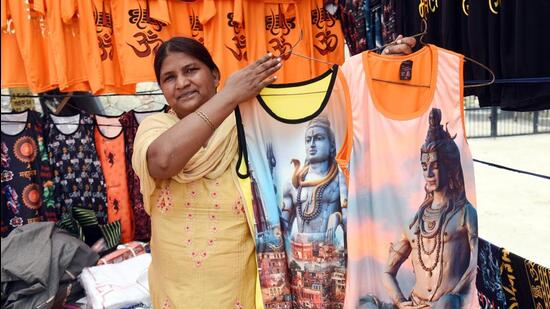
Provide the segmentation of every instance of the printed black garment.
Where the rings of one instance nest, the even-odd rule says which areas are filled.
[[[382,35],[383,43],[386,44],[391,42],[395,40],[398,35],[396,21],[396,0],[382,0],[382,13],[381,17]]]
[[[49,220],[55,220],[55,214],[52,197],[52,185],[47,153],[45,149],[42,118],[36,111],[22,111],[24,112],[2,114],[1,167],[2,165],[1,180],[1,236],[5,237],[14,229],[25,224]]]
[[[479,238],[478,243],[478,269],[476,281],[476,284],[480,306],[485,309],[502,309],[507,308],[505,294],[501,282],[502,248],[498,247],[483,239]]]
[[[364,1],[370,1],[368,0],[362,0],[358,1],[352,0],[339,1],[339,11],[341,23],[346,42],[348,46],[351,56],[367,50],[366,21],[364,11]]]
[[[134,139],[139,125],[138,118],[139,116],[140,118],[160,112],[165,112],[169,109],[167,105],[160,110],[148,111],[141,112],[132,110],[125,113],[118,119],[124,128],[124,133],[126,152],[126,168],[128,180],[128,188],[132,204],[134,225],[135,227],[134,234],[135,240],[145,241],[149,241],[150,237],[150,218],[144,208],[143,201],[143,197],[140,191],[140,182],[138,177],[135,173],[131,163],[132,160]]]
[[[87,114],[83,113],[73,116],[61,117],[50,115],[46,121],[49,133],[48,144],[48,149],[50,164],[53,170],[53,179],[55,186],[55,207],[60,220],[73,217],[72,207],[76,207],[93,210],[96,215],[99,224],[107,224],[107,204],[105,182],[96,150],[94,140],[94,119]]]
[[[382,21],[383,5],[380,0],[370,0],[370,4],[364,6],[364,11],[366,16],[371,16],[366,18],[369,23],[370,23],[369,28],[370,31],[367,33],[369,45],[369,49],[380,48],[384,44],[383,40],[382,27]],[[369,2],[368,0],[364,2]]]
[[[549,291],[550,269],[523,258],[504,249],[503,248],[501,260],[501,273],[502,287],[505,293],[507,308],[517,308],[521,309],[528,308],[550,308],[550,295]]]

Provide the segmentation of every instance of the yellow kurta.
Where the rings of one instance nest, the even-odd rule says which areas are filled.
[[[186,184],[182,184],[172,180],[160,182],[151,197],[152,206],[151,211],[152,237],[151,241],[152,263],[149,270],[150,292],[155,308],[254,308],[256,269],[253,238],[250,233],[245,213],[245,205],[232,171],[230,167],[219,179],[211,180],[205,178]]]
[[[234,120],[231,116],[218,128],[209,141],[187,164],[181,172],[167,180],[154,180],[149,173],[147,163],[147,150],[153,141],[179,121],[175,115],[157,114],[143,120],[136,135],[132,165],[140,179],[145,208],[151,217],[151,249],[152,261],[149,271],[149,288],[154,308],[254,308],[262,304],[257,292],[257,269],[252,232],[253,218],[250,207],[250,184],[241,184],[235,172],[237,141]]]

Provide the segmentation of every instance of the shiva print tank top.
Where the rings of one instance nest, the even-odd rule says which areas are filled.
[[[346,238],[347,170],[351,140],[348,90],[337,67],[335,66],[314,79],[298,83],[269,85],[255,99],[240,105],[237,111],[237,120],[242,156],[248,160],[252,186],[256,226],[257,252],[261,288],[265,306],[270,308],[343,307],[346,273]]]
[[[61,220],[72,216],[73,207],[77,207],[91,210],[95,212],[99,224],[107,224],[107,203],[105,183],[94,141],[94,121],[88,114],[83,113],[73,116],[62,117],[50,115],[46,120],[49,133],[48,149],[51,166],[53,170],[53,179],[55,186],[55,206]]]
[[[354,139],[350,170],[348,222],[348,283],[346,293],[346,308],[385,308],[407,302],[415,307],[424,305],[446,308],[479,308],[475,284],[477,260],[477,220],[472,157],[466,140],[463,119],[463,85],[462,76],[463,56],[428,44],[415,53],[405,56],[383,56],[369,52],[353,56],[342,67],[351,91]],[[399,73],[403,66],[410,68],[409,75]]]
[[[1,164],[2,168],[1,177],[1,236],[5,237],[14,229],[24,224],[56,219],[53,211],[52,186],[50,177],[49,162],[45,148],[42,120],[37,112],[28,110],[18,113],[2,113],[2,119]]]

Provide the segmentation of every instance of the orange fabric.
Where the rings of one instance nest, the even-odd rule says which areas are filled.
[[[234,20],[235,12],[235,8],[242,8],[242,4],[239,5],[240,0],[220,0],[215,2],[215,6],[204,14],[215,16],[204,24],[205,34],[205,45],[210,52],[215,62],[218,66],[220,70],[222,82],[232,73],[245,66],[248,62],[245,32],[242,22],[240,23]]]
[[[107,212],[109,224],[120,219],[121,227],[121,242],[124,243],[134,240],[133,214],[130,202],[126,172],[125,142],[122,127],[118,136],[111,138],[107,138],[100,132],[97,126],[95,129],[95,142],[105,179],[107,192],[108,206]]]
[[[365,72],[370,72],[366,79],[369,86],[372,90],[371,95],[375,104],[381,112],[391,118],[395,118],[404,119],[422,114],[430,104],[434,94],[437,74],[438,62],[437,51],[435,47],[430,46],[416,53],[412,67],[412,74],[410,80],[400,80],[400,66],[404,60],[409,60],[410,56],[385,56],[370,52],[363,53],[363,62]],[[419,87],[403,87],[403,84],[416,85]],[[387,81],[391,82],[376,81],[377,79]],[[400,101],[400,105],[395,103]],[[376,94],[384,94],[379,96]]]
[[[6,28],[5,10],[4,5],[5,1],[2,1],[2,6],[1,10],[2,16],[1,49],[1,88],[16,87],[27,87],[28,84],[25,71],[21,69],[25,66],[20,52],[17,45],[15,34],[10,32],[12,30]]]
[[[8,0],[2,0],[2,15],[5,20],[12,20],[12,24],[15,30],[15,35],[19,51],[23,60],[23,66],[30,89],[35,93],[47,91],[56,88],[57,82],[57,76],[49,57],[52,52],[48,40],[46,39],[48,31],[47,26],[42,16],[35,11],[35,3],[32,1]],[[4,21],[1,26],[4,27]]]
[[[112,93],[116,93],[127,94],[135,92],[135,85],[131,84],[126,86],[122,86],[122,78],[113,39],[112,16],[110,6],[110,0],[67,0],[64,4],[62,16],[64,22],[70,23],[77,17],[80,31],[82,60],[85,64],[90,89],[93,94]],[[69,91],[76,87],[70,87],[65,91]]]
[[[49,0],[38,0],[34,2],[39,5],[35,8],[44,15],[46,19],[46,23],[49,31],[46,37],[49,42],[52,49],[55,68],[58,78],[60,91],[67,91],[67,87],[73,91],[89,91],[89,85],[80,83],[88,79],[81,51],[80,42],[80,31],[78,23],[78,19],[75,15],[71,20],[62,20],[62,12],[73,4],[67,1]]]
[[[291,56],[289,53],[294,45],[298,44],[292,51],[304,55],[310,55],[310,48],[306,42],[307,39],[305,34],[311,32],[311,23],[301,21],[297,3],[293,1],[286,1],[282,0],[276,1],[260,1],[244,0],[243,5],[245,23],[245,30],[247,41],[247,50],[249,62],[252,62],[264,55],[268,52],[272,52],[275,56],[282,56],[284,61],[281,69],[277,74],[277,83],[299,82],[314,77],[311,71],[310,61],[297,56]],[[302,30],[305,39],[300,40]],[[324,72],[329,68],[325,67]]]
[[[299,4],[301,19],[310,26],[304,28],[304,40],[309,44],[312,58],[340,65],[344,63],[344,47],[345,43],[340,20],[331,15],[324,9],[323,0],[309,0]],[[324,73],[331,65],[317,61],[310,61],[313,76]]]
[[[1,38],[1,87],[27,87],[27,81],[25,71],[20,69],[24,67],[23,59],[18,48],[12,21],[8,19],[7,5],[6,0],[0,0],[0,16]]]
[[[208,22],[216,13],[216,7],[213,0],[197,1],[189,1],[191,2],[173,0],[168,2],[168,6],[170,17],[170,25],[168,26],[169,32],[171,37],[178,36],[190,37],[204,44],[205,41],[204,24]]]
[[[166,28],[166,23],[156,20],[151,16],[166,16],[166,12],[157,12],[159,5],[149,6],[149,1],[145,0],[118,0],[116,1],[111,1],[111,7],[113,26],[113,33],[115,33],[115,43],[120,63],[123,83],[125,85],[148,81],[156,81],[153,66],[154,56],[155,52],[165,39],[169,38],[169,33]]]

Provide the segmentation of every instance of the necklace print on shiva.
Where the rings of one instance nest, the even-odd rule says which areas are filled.
[[[306,224],[315,219],[322,213],[323,195],[326,189],[332,181],[337,175],[337,169],[336,164],[334,161],[328,173],[325,177],[315,181],[303,181],[308,173],[309,168],[305,168],[303,172],[299,173],[297,168],[295,172],[294,181],[298,183],[297,185],[296,202],[298,215]],[[304,186],[309,187],[314,187],[310,198],[307,194],[303,200],[302,198],[302,190]],[[307,203],[306,207],[303,207],[303,201],[305,200]],[[297,162],[293,162],[296,166]]]
[[[444,223],[449,210],[448,203],[445,205],[437,209],[433,209],[429,207],[425,208],[422,212],[421,221],[417,226],[416,232],[417,240],[417,253],[420,264],[424,271],[428,272],[428,273],[431,278],[433,270],[439,265],[442,246],[442,240]],[[430,256],[435,252],[437,252],[432,266],[426,266],[425,262],[422,257],[422,254]],[[434,240],[433,246],[430,250],[426,250],[425,239]]]

